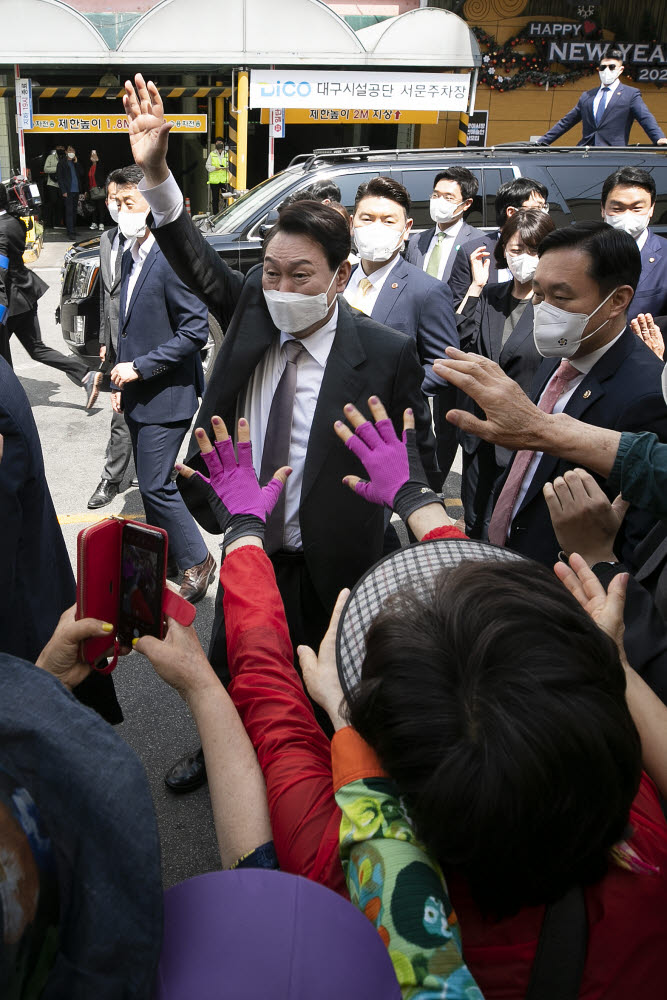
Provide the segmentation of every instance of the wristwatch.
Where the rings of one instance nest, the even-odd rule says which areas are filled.
[[[133,362],[132,365],[133,370],[141,381],[142,377],[141,373],[137,367],[135,362]]]

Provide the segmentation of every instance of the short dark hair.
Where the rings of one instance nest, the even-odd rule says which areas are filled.
[[[572,885],[596,883],[607,871],[607,851],[623,836],[641,775],[641,744],[625,700],[625,675],[613,640],[599,629],[548,569],[535,563],[464,563],[438,576],[432,597],[404,592],[392,598],[369,630],[361,682],[349,697],[350,723],[374,749],[405,800],[420,837],[442,866],[462,871],[477,904],[484,912],[500,917],[556,899]]]
[[[137,186],[144,177],[144,172],[136,163],[131,165],[112,171],[107,180],[113,180],[118,187],[125,186]]]
[[[323,201],[327,200],[340,203],[342,195],[340,188],[333,180],[327,179],[321,179],[313,183],[308,190],[312,199],[318,201]]]
[[[520,209],[508,218],[501,230],[499,238],[494,248],[494,257],[499,268],[507,268],[507,262],[504,249],[517,232],[523,243],[531,249],[537,251],[539,245],[544,238],[555,229],[555,225],[549,214],[538,209]]]
[[[112,171],[106,176],[105,183],[105,190],[108,194],[108,189],[111,182],[116,183],[115,179],[114,174],[119,171]]]
[[[643,188],[649,192],[651,199],[651,205],[655,204],[656,198],[656,184],[651,174],[641,167],[627,166],[617,170],[606,178],[603,184],[601,195],[601,201],[603,208],[612,189],[619,185]]]
[[[608,294],[617,287],[627,284],[636,290],[641,271],[641,256],[635,240],[625,232],[614,228],[604,222],[590,221],[582,221],[566,227],[556,229],[544,238],[537,251],[541,259],[548,252],[564,249],[575,249],[587,254],[590,261],[588,273],[598,285],[603,294]]]
[[[464,201],[473,198],[477,195],[479,184],[477,179],[471,171],[464,167],[455,165],[439,172],[436,176],[433,183],[433,189],[442,180],[448,180],[457,183],[460,188],[462,198]]]
[[[0,183],[0,209],[6,209],[8,202],[8,197],[6,188],[4,184]]]
[[[617,48],[613,48],[600,57],[600,62],[604,59],[612,59],[621,63],[624,64],[624,58],[621,50]]]
[[[393,178],[386,176],[377,176],[359,186],[356,193],[354,207],[355,212],[360,201],[366,197],[382,197],[394,201],[404,209],[407,217],[410,213],[410,197],[406,188]]]
[[[224,142],[224,141],[223,137],[220,136],[216,136],[214,141],[217,143],[218,142]]]
[[[351,249],[351,237],[349,228],[341,214],[330,206],[311,200],[303,200],[280,207],[278,220],[264,239],[264,252],[277,233],[284,232],[291,235],[302,235],[309,238],[320,246],[325,254],[331,270],[335,271],[347,258]]]
[[[533,192],[538,193],[546,202],[548,198],[548,188],[539,182],[527,177],[520,177],[504,183],[498,188],[495,200],[495,208],[497,225],[502,228],[507,218],[507,207],[521,208],[524,202],[529,199]]]

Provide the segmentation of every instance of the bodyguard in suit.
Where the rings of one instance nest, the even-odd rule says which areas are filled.
[[[435,175],[433,190],[429,205],[431,217],[435,224],[435,228],[411,235],[405,257],[407,261],[422,269],[427,273],[445,282],[449,280],[456,253],[462,245],[473,240],[482,241],[486,235],[484,231],[469,225],[465,220],[465,214],[471,209],[478,190],[478,180],[466,167],[452,166]]]
[[[102,363],[102,370],[111,371],[115,364],[117,348],[122,256],[127,246],[126,239],[117,226],[103,232],[100,242],[99,298],[100,312],[100,356]],[[122,479],[132,456],[132,443],[123,412],[112,410],[110,434],[106,450],[105,463],[100,482],[88,502],[88,508],[97,509],[110,503],[118,493]],[[118,208],[115,197],[116,191],[116,182],[113,178],[116,171],[108,176],[106,182],[106,205],[115,222],[118,217]]]
[[[262,480],[283,464],[292,465],[282,514],[269,518],[272,559],[294,643],[319,644],[340,588],[352,585],[383,552],[384,511],[367,505],[343,484],[343,476],[362,473],[360,464],[332,432],[343,405],[349,402],[364,408],[371,393],[379,395],[398,430],[405,407],[413,408],[421,454],[432,484],[439,485],[429,410],[420,388],[424,375],[414,340],[351,308],[341,295],[349,281],[350,232],[343,217],[329,206],[305,200],[286,207],[264,243],[264,264],[244,276],[231,270],[201,235],[183,210],[182,197],[166,165],[167,129],[157,88],[136,76],[139,98],[128,84],[126,100],[133,154],[146,171],[145,192],[153,210],[155,237],[175,270],[206,302],[227,328],[196,422],[210,431],[211,416],[220,415],[231,430],[241,416],[249,418],[255,466]],[[170,771],[166,782],[175,790],[188,790],[200,784],[204,774],[202,756],[193,754]],[[219,591],[209,657],[218,670],[224,665],[224,625]],[[196,517],[209,531],[218,531],[210,509],[188,486],[188,479],[181,488]],[[195,443],[187,463],[203,469]],[[274,412],[274,401],[284,404],[285,419]]]
[[[601,59],[598,69],[600,77],[600,87],[584,92],[575,106],[540,139],[538,143],[549,145],[582,121],[582,137],[577,145],[614,146],[627,146],[633,121],[637,121],[654,144],[667,145],[667,139],[656,120],[642,99],[639,89],[620,84],[620,78],[624,69],[622,52],[618,49],[613,49]]]
[[[169,550],[178,568],[185,571],[180,594],[193,603],[202,597],[215,576],[215,564],[171,477],[176,458],[205,386],[200,354],[208,339],[208,317],[206,307],[177,279],[146,224],[149,207],[136,186],[143,177],[141,169],[133,165],[115,174],[119,229],[129,242],[129,248],[122,258],[117,360],[110,379],[118,391],[112,393],[112,407],[118,412],[122,408],[131,438],[138,481],[148,522],[168,530]]]
[[[550,216],[538,210],[520,210],[511,216],[504,225],[494,252],[497,266],[501,268],[508,267],[513,277],[511,281],[498,284],[486,283],[485,265],[473,258],[473,277],[479,279],[471,285],[457,320],[462,349],[484,356],[495,362],[528,394],[535,375],[543,359],[537,350],[533,336],[532,280],[538,264],[538,248],[541,242],[555,228]],[[474,434],[459,432],[459,440],[463,449],[462,496],[467,534],[477,539],[485,536],[491,511],[491,503],[494,484],[509,462],[512,454],[507,449],[483,441]],[[482,417],[481,412],[467,395],[462,394],[457,406]]]
[[[650,313],[656,317],[667,314],[667,242],[652,232],[648,227],[654,212],[656,201],[656,188],[654,179],[648,171],[638,167],[623,167],[607,177],[603,185],[601,197],[601,215],[607,223],[628,233],[635,241],[640,252],[642,269],[638,285],[628,311],[628,321],[633,320],[639,313]]]
[[[540,244],[540,259],[534,279],[534,336],[538,351],[545,359],[534,379],[532,397],[545,412],[565,413],[589,423],[620,431],[653,431],[663,440],[667,440],[667,411],[661,389],[663,364],[627,325],[627,310],[639,279],[641,264],[636,244],[629,236],[602,223],[585,222],[554,231]],[[573,465],[554,457],[532,452],[516,452],[496,492],[496,500],[488,531],[489,540],[548,564],[555,562],[559,548],[541,490],[546,483],[561,475]],[[617,541],[617,554],[627,558],[648,532],[655,520],[631,507]]]
[[[471,283],[472,277],[470,254],[481,246],[485,247],[490,262],[489,281],[493,283],[510,280],[511,276],[508,270],[498,272],[493,252],[502,228],[509,217],[521,208],[528,209],[536,208],[548,212],[548,189],[539,182],[527,177],[520,177],[504,183],[498,189],[495,200],[495,210],[498,229],[494,232],[486,235],[481,241],[474,239],[461,245],[456,254],[449,279],[449,285],[452,292],[454,308],[458,309]]]

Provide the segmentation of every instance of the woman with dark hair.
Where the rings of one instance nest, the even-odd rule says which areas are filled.
[[[104,230],[104,224],[106,208],[106,193],[105,182],[106,172],[98,157],[96,150],[91,150],[90,157],[90,164],[87,176],[87,192],[86,197],[93,209],[90,230]]]
[[[457,325],[463,350],[469,350],[493,360],[528,393],[542,358],[535,347],[533,336],[532,278],[538,262],[537,249],[542,239],[555,228],[550,216],[541,210],[525,209],[512,214],[503,226],[494,254],[498,267],[510,269],[512,280],[488,285],[489,264],[487,248],[481,246],[471,254],[473,280],[457,314]],[[484,537],[491,511],[491,496],[494,483],[507,465],[511,453],[506,449],[489,444],[472,435],[461,433],[459,437],[463,450],[463,470],[462,495],[467,533],[474,538]],[[462,408],[471,408],[475,405],[467,398],[458,405]]]

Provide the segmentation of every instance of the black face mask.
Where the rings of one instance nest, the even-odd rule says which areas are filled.
[[[224,148],[222,145],[216,145],[216,147],[215,147],[218,152],[222,152]]]

